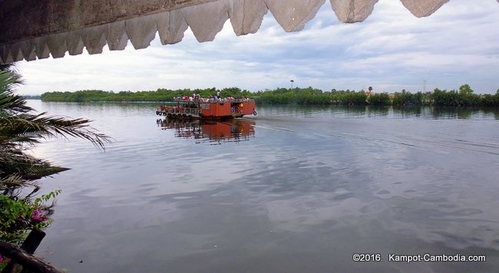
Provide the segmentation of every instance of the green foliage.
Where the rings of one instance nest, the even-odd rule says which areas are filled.
[[[292,89],[280,88],[270,91],[271,90],[261,91],[257,92],[255,99],[257,103],[270,104],[286,104],[309,105],[325,105],[330,104],[331,100],[330,92],[324,92],[321,90],[309,87],[307,88],[296,88]]]
[[[37,229],[42,229],[48,226],[52,220],[48,217],[52,212],[53,202],[56,196],[62,191],[57,190],[34,199],[27,197],[19,199],[0,194],[0,222],[2,223],[0,226],[0,240],[10,242],[18,245],[22,243],[30,230]]]
[[[52,221],[49,217],[53,212],[53,207],[55,202],[55,198],[62,190],[56,190],[34,199],[31,198],[30,195],[20,199],[16,197],[0,194],[0,240],[19,246],[20,246],[32,229],[43,229],[50,225]],[[5,258],[0,255],[0,270],[2,270],[9,262],[8,258]]]
[[[480,96],[480,105],[486,107],[498,107],[499,105],[499,92],[494,95],[486,94]]]
[[[175,97],[181,97],[187,95],[191,96],[195,93],[203,97],[215,96],[218,90],[221,94],[221,96],[226,97],[230,96],[235,97],[249,97],[253,94],[246,90],[242,90],[236,87],[226,88],[219,90],[214,88],[202,89],[196,89],[192,90],[188,89],[171,90],[167,89],[158,89],[155,91],[140,91],[134,92],[128,91],[112,92],[108,92],[100,90],[87,90],[72,92],[67,91],[63,92],[58,91],[45,93],[41,95],[41,101],[66,102],[82,102],[105,101],[121,102],[126,101],[162,102],[169,101],[173,101]]]
[[[429,103],[429,100],[425,98],[430,95],[428,94],[423,94],[422,92],[418,92],[414,94],[407,92],[403,89],[402,92],[397,92],[393,95],[392,104],[392,105],[397,106],[421,106]]]
[[[354,105],[358,106],[362,105],[366,105],[368,104],[367,95],[364,91],[357,92],[353,91],[348,91],[348,90],[342,94],[339,98],[340,104],[347,105]]]
[[[202,97],[214,96],[218,92],[224,97],[243,97],[254,98],[260,104],[280,105],[284,104],[307,105],[330,105],[337,104],[341,105],[362,106],[370,105],[377,106],[386,106],[391,105],[399,107],[433,105],[438,106],[476,106],[499,107],[499,90],[493,95],[477,95],[467,83],[460,87],[458,91],[454,90],[448,91],[436,88],[433,92],[420,92],[413,93],[402,90],[391,95],[382,92],[369,95],[365,91],[342,90],[333,89],[326,92],[311,87],[305,88],[278,88],[274,90],[262,90],[255,93],[235,87],[226,88],[219,90],[215,88],[199,89],[183,89],[179,90],[159,89],[155,91],[141,91],[133,92],[129,91],[109,92],[98,90],[87,90],[72,92],[52,92],[44,93],[40,98],[45,101],[83,102],[102,101],[128,102],[133,101],[162,102],[173,101],[175,97],[198,94]]]
[[[369,96],[368,101],[369,104],[375,106],[384,106],[389,105],[391,104],[391,100],[389,95],[386,93],[376,93],[376,94]]]
[[[493,96],[487,95],[480,95],[474,94],[472,88],[467,84],[463,84],[459,89],[459,91],[453,90],[450,91],[435,89],[431,97],[434,106],[440,106],[491,106],[498,107],[499,105],[494,103],[496,98],[493,97],[495,96],[499,97],[497,94]]]

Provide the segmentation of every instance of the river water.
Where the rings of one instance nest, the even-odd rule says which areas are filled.
[[[31,99],[28,103],[39,111],[46,111],[50,114],[93,119],[92,126],[115,139],[103,152],[83,140],[47,140],[33,151],[33,155],[72,169],[41,181],[44,191],[63,189],[58,197],[52,224],[36,253],[57,267],[73,272],[256,272],[260,273],[351,272],[498,272],[499,265],[499,112],[461,109],[439,110],[428,108],[407,110],[329,107],[258,107],[258,116],[227,123],[175,123],[154,115],[155,105],[139,104],[98,104],[44,103]],[[430,259],[434,254],[449,259],[487,259],[481,262],[404,262],[409,259]],[[358,253],[365,262],[353,262],[353,255]]]

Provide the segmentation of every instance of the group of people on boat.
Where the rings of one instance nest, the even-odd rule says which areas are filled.
[[[202,98],[201,99],[200,94],[194,93],[192,96],[186,95],[179,97],[175,97],[174,99],[175,101],[192,102],[230,102],[236,100],[241,100],[245,102],[251,100],[245,96],[242,100],[240,97],[235,97],[229,96],[225,98],[222,98],[219,91],[216,92],[218,93],[214,96],[210,96],[207,98]]]
[[[192,96],[186,95],[181,96],[179,97],[175,97],[174,100],[177,101],[187,101],[185,102],[193,101],[197,101],[201,100],[200,94],[195,93],[194,92]]]

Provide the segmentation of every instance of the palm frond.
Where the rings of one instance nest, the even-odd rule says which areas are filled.
[[[64,171],[69,169],[52,165],[50,162],[36,158],[25,153],[26,146],[38,144],[42,138],[43,139],[61,136],[65,138],[72,137],[84,139],[89,141],[96,147],[105,150],[105,142],[111,142],[111,138],[89,126],[90,120],[81,118],[75,119],[60,117],[47,116],[45,112],[36,114],[32,108],[26,105],[26,100],[21,96],[13,94],[14,87],[22,82],[20,75],[11,69],[12,67],[0,66],[0,178],[4,186],[9,185],[19,187],[24,184],[28,185],[32,181]],[[15,184],[7,181],[17,181]]]
[[[25,180],[35,180],[58,173],[64,171],[69,169],[58,166],[54,166],[49,162],[45,160],[38,159],[30,155],[23,153],[18,153],[16,149],[12,150],[1,149],[0,162],[0,178],[9,177],[7,176],[16,175],[20,177]]]
[[[12,143],[14,142],[36,144],[40,138],[57,137],[61,136],[66,138],[71,137],[86,139],[99,148],[105,149],[104,144],[111,142],[111,138],[102,133],[98,133],[95,129],[89,126],[90,120],[78,118],[79,119],[69,119],[61,117],[50,117],[44,112],[36,115],[26,114],[18,115],[14,117],[4,119],[0,118],[0,144],[4,143],[8,140]]]
[[[28,186],[33,188],[32,192],[29,194],[31,195],[39,190],[39,184],[33,181],[27,181],[20,176],[18,175],[11,175],[4,177],[0,177],[0,190],[1,194],[6,195],[13,197],[16,197],[22,192],[18,189],[22,188],[29,187]]]
[[[15,112],[25,113],[33,110],[34,109],[26,105],[26,100],[22,96],[13,94],[12,90],[17,85],[23,84],[21,78],[18,74],[7,71],[0,71],[0,116],[7,114],[17,113]]]

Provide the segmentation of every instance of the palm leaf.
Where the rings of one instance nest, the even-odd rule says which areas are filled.
[[[0,116],[11,114],[18,112],[24,113],[29,112],[33,110],[32,108],[26,105],[26,100],[21,96],[13,94],[12,90],[17,85],[23,84],[18,74],[7,71],[0,71]]]
[[[44,160],[38,159],[25,153],[26,145],[32,146],[38,143],[43,139],[57,137],[73,137],[87,140],[100,149],[105,149],[104,143],[112,141],[110,137],[98,132],[93,128],[89,126],[90,120],[78,118],[79,119],[73,119],[62,117],[54,117],[48,116],[45,112],[37,114],[33,113],[34,109],[26,105],[26,100],[21,96],[13,94],[14,87],[22,82],[19,75],[10,69],[5,69],[5,67],[0,67],[0,179],[16,176],[25,183],[58,173],[68,169],[62,167],[54,166],[49,162]]]
[[[36,115],[28,114],[23,114],[8,118],[0,118],[0,144],[4,144],[25,143],[34,144],[38,143],[41,138],[57,137],[61,136],[66,138],[71,137],[86,139],[99,148],[105,149],[104,143],[111,142],[111,138],[103,134],[96,132],[95,129],[88,125],[91,120],[83,119],[68,119],[61,117],[54,117],[46,116],[44,112]]]
[[[22,153],[17,152],[17,150],[11,150],[1,149],[2,154],[0,157],[0,178],[7,177],[12,175],[16,175],[20,177],[25,180],[35,180],[58,173],[64,171],[69,169],[67,168],[54,166],[49,162],[45,160],[38,159],[32,156]]]

